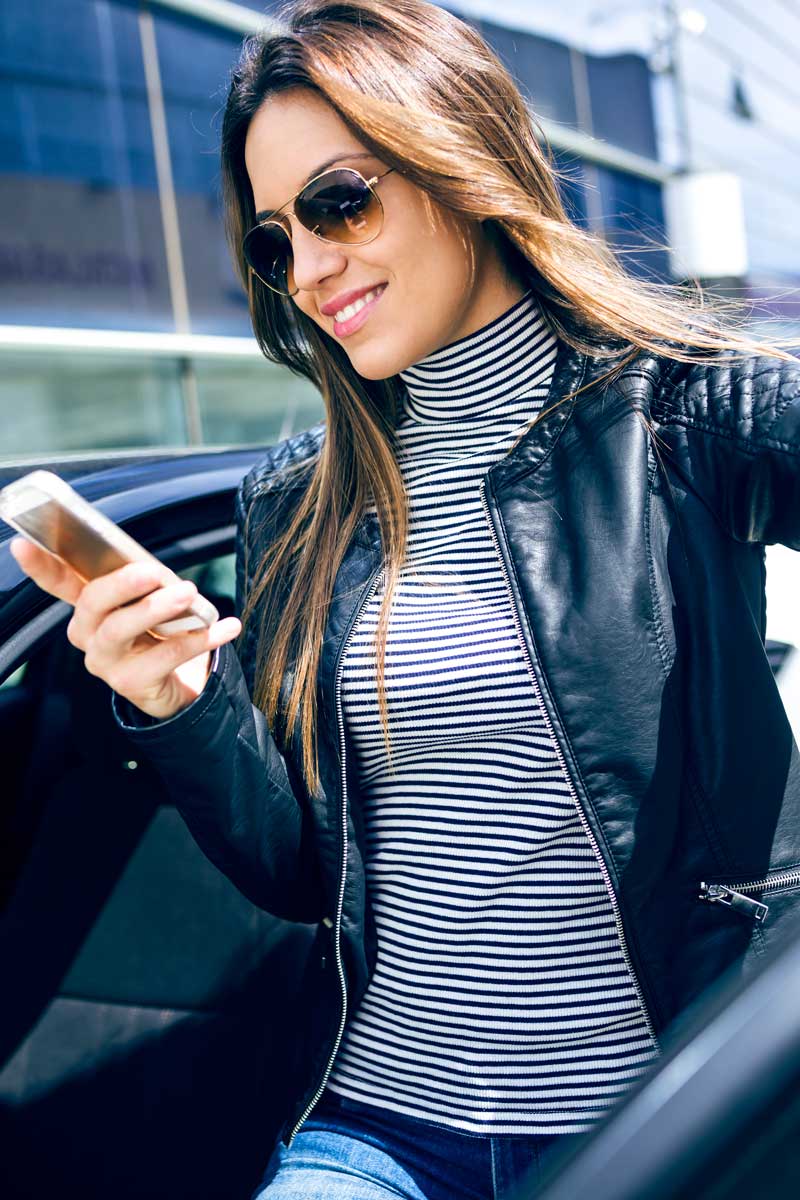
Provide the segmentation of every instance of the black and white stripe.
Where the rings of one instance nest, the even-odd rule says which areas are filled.
[[[401,373],[408,392],[397,427],[400,458],[410,502],[409,558],[392,609],[385,665],[393,762],[388,763],[377,707],[373,642],[382,590],[364,606],[343,663],[343,706],[360,776],[367,841],[367,884],[378,932],[378,960],[367,993],[349,1021],[328,1085],[335,1093],[463,1131],[488,1135],[578,1132],[590,1127],[643,1071],[656,1054],[624,959],[604,879],[580,822],[532,687],[477,485],[542,405],[552,377],[557,345],[530,291],[499,318]]]

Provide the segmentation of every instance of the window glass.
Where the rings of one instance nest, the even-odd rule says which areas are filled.
[[[279,440],[293,432],[312,426],[324,417],[324,407],[320,394],[312,385],[262,358],[237,362],[197,361],[196,373],[203,441],[213,445],[227,445],[270,442]]]
[[[249,335],[251,330],[245,293],[235,274],[224,235],[221,200],[219,153],[221,124],[230,69],[237,58],[242,38],[236,33],[161,12],[155,18],[156,38],[164,99],[192,332],[228,335]]]
[[[227,598],[231,603],[232,613],[235,594],[235,553],[230,553],[191,567],[182,569],[180,573],[181,578],[190,580],[196,584],[201,594],[207,597],[214,597],[216,601],[221,597]],[[221,616],[227,615],[221,612]]]
[[[0,688],[12,688],[20,686],[22,683],[28,666],[27,662],[22,664],[3,680],[0,683]]]
[[[586,198],[586,183],[584,167],[581,159],[564,151],[553,149],[553,156],[556,167],[560,174],[557,181],[562,200],[569,216],[577,224],[585,224],[587,219]]]
[[[585,61],[589,88],[593,134],[600,139],[655,160],[658,156],[651,92],[651,74],[646,60],[638,55],[627,54],[611,56],[586,56]]]
[[[98,0],[3,0],[0,17],[0,322],[105,328],[173,329],[173,325],[136,8]]]
[[[484,20],[473,22],[507,67],[517,84],[537,115],[571,125],[577,125],[577,118],[569,48],[563,44],[527,32],[511,29]]]
[[[43,352],[37,355],[4,353],[0,384],[0,420],[3,430],[0,460],[92,450],[161,446],[181,446],[190,443],[179,362],[175,359],[132,355],[81,354],[72,356]],[[320,393],[310,384],[262,358],[243,359],[195,360],[191,366],[197,389],[201,442],[216,445],[266,444],[318,423],[325,415]]]
[[[666,251],[648,245],[653,241],[663,246],[667,240],[661,184],[625,172],[598,166],[596,172],[602,209],[605,238],[619,251],[624,250],[620,260],[632,274],[664,281],[670,280],[668,255]]]
[[[4,353],[0,375],[0,418],[3,458],[91,449],[184,444],[187,440],[178,364],[171,360],[149,359],[142,355],[119,357],[83,355],[67,356],[43,353],[35,356]]]

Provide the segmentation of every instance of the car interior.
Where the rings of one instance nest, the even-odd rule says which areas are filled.
[[[0,1091],[0,1192],[6,1200],[36,1196],[207,1198],[249,1196],[259,1180],[280,1125],[287,1077],[286,1047],[281,1032],[315,930],[279,920],[251,905],[199,851],[154,769],[132,758],[130,745],[113,720],[108,687],[84,669],[82,654],[66,641],[64,619],[33,645],[27,658],[0,687],[0,748],[4,765],[3,803],[0,809],[0,940],[3,968]],[[188,562],[179,545],[159,555],[195,583],[225,616],[233,611],[233,556],[229,551]]]

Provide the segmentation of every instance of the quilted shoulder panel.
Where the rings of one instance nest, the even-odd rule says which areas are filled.
[[[313,463],[319,455],[323,443],[326,426],[324,421],[306,430],[294,434],[271,447],[261,460],[254,465],[240,483],[240,501],[245,511],[256,494],[284,485],[291,486],[297,473],[307,479],[307,473],[302,468]]]
[[[298,492],[305,488],[324,439],[325,423],[321,422],[311,428],[291,436],[272,447],[241,480],[235,496],[236,542],[236,613],[242,613],[245,597],[250,589],[254,572],[266,546],[275,535],[290,513]],[[262,496],[266,499],[264,504],[256,503]]]
[[[668,421],[677,419],[742,440],[763,444],[774,436],[777,423],[785,407],[800,395],[800,362],[790,363],[768,355],[754,355],[737,359],[727,351],[718,362],[703,365],[672,362],[665,371],[654,399],[654,414]]]

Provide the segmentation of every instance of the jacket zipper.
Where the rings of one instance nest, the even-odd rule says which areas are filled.
[[[480,496],[500,567],[505,581],[519,642],[526,660],[529,673],[539,705],[580,820],[601,870],[614,915],[621,950],[640,1005],[641,1011],[652,1040],[657,1050],[661,1050],[642,990],[631,960],[622,923],[619,905],[608,870],[573,783],[551,721],[545,706],[522,628],[508,573],[500,549],[498,537],[485,495],[485,478],[479,484]]]
[[[760,892],[789,885],[800,884],[800,868],[774,873],[763,879],[747,883],[732,885],[701,883],[699,899],[713,903],[720,903],[752,916],[758,921],[763,921],[766,917],[769,906],[751,898],[743,893],[752,892]]]
[[[335,704],[340,742],[342,855],[336,916],[334,926],[334,955],[340,982],[342,1000],[339,1029],[322,1078],[312,1099],[291,1132],[287,1146],[291,1146],[293,1139],[318,1102],[329,1077],[342,1039],[347,1017],[347,993],[346,980],[341,953],[341,923],[345,886],[348,843],[347,828],[346,750],[344,720],[341,699],[341,681],[345,654],[362,613],[377,588],[384,573],[382,566],[376,573],[362,602],[359,606],[340,650],[335,673]],[[324,923],[331,924],[326,918]]]

